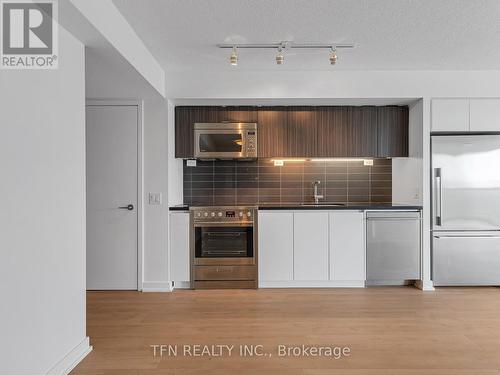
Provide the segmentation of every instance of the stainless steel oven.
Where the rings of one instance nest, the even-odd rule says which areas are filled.
[[[192,207],[190,211],[191,229],[190,239],[191,257],[191,288],[200,289],[235,288],[257,288],[257,211],[255,207]]]
[[[204,159],[229,159],[240,158],[249,159],[257,157],[257,123],[194,123],[194,154],[195,158]]]

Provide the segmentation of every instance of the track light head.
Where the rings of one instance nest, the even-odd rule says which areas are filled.
[[[338,57],[336,51],[337,50],[333,47],[332,47],[329,59],[331,65],[335,65],[337,63]]]
[[[284,56],[282,52],[282,48],[280,46],[278,49],[278,52],[276,56],[276,64],[278,65],[282,65],[284,62]]]
[[[231,52],[230,59],[230,65],[235,66],[237,66],[238,62],[238,56],[236,48],[237,47],[233,47],[232,54]]]

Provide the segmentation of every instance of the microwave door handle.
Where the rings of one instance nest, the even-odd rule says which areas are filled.
[[[435,222],[437,226],[442,226],[442,169],[440,168],[435,168],[434,170],[435,182],[436,193],[435,206]]]

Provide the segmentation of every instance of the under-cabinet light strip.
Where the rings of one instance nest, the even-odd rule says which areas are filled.
[[[357,161],[362,162],[366,165],[373,165],[373,158],[315,158],[305,159],[307,158],[302,159],[292,158],[288,159],[284,158],[282,159],[271,159],[275,166],[283,166],[287,162],[303,162],[307,161],[314,162],[328,162]]]

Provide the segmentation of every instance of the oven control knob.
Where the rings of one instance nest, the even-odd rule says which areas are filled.
[[[211,212],[211,217],[215,217],[215,212]]]
[[[243,212],[240,211],[239,214],[240,217],[243,217]]]
[[[201,217],[201,213],[199,212],[197,212],[196,215],[197,217]]]
[[[208,217],[208,212],[204,212],[204,217]]]
[[[222,212],[218,212],[218,217],[222,217],[223,213],[222,215]]]
[[[252,214],[251,211],[248,211],[247,214],[248,217],[251,217]]]

